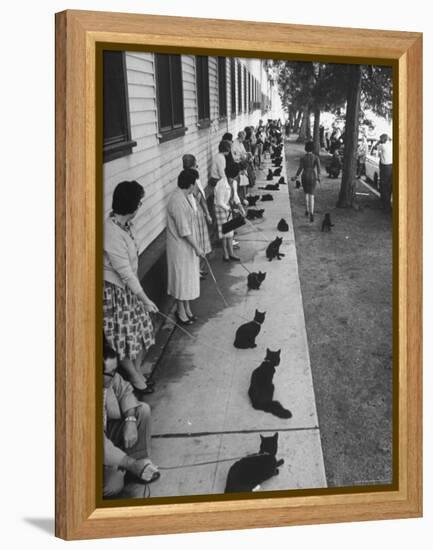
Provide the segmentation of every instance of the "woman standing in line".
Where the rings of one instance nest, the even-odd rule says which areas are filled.
[[[137,181],[122,181],[115,188],[112,199],[112,211],[104,224],[104,277],[103,300],[103,327],[105,337],[108,343],[116,352],[125,375],[136,391],[140,393],[151,393],[152,391],[141,371],[141,366],[145,353],[154,342],[154,332],[149,313],[158,311],[157,306],[148,297],[141,286],[137,273],[138,267],[138,248],[132,220],[143,203],[144,197],[144,188]]]
[[[295,180],[302,172],[302,177],[301,179],[306,201],[306,207],[305,216],[310,218],[310,222],[314,222],[314,194],[317,181],[320,183],[320,161],[318,156],[313,153],[314,148],[313,141],[306,142],[305,149],[306,153],[302,158],[301,156],[299,167],[296,174],[291,180]]]
[[[234,255],[233,250],[233,242],[234,232],[232,231],[225,234],[222,231],[222,225],[230,219],[233,205],[245,216],[245,212],[243,208],[237,192],[237,184],[236,179],[239,174],[239,165],[236,163],[226,168],[226,176],[220,179],[216,185],[214,194],[215,200],[215,211],[218,230],[218,237],[222,240],[223,256],[223,261],[229,262],[231,260],[240,262],[240,258]]]
[[[198,243],[198,231],[195,211],[189,197],[193,193],[196,181],[199,176],[198,172],[190,167],[180,173],[178,177],[178,186],[171,195],[167,208],[167,247],[168,287],[167,292],[176,299],[176,320],[181,324],[190,326],[197,318],[191,311],[190,301],[199,297],[200,289],[199,258],[205,255]]]
[[[207,224],[212,225],[212,220],[208,208],[204,191],[201,185],[199,177],[195,182],[195,186],[192,195],[189,196],[195,212],[196,214],[198,230],[198,243],[205,256],[212,251]],[[185,154],[182,158],[184,170],[190,168],[197,170],[198,168],[197,162],[195,156],[191,154]],[[207,274],[205,267],[205,260],[203,257],[200,262],[200,278],[203,279]]]

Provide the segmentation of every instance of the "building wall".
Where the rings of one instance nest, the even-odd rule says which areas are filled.
[[[138,237],[140,252],[146,251],[156,238],[160,248],[162,241],[161,236],[166,224],[166,206],[171,193],[176,187],[178,174],[182,168],[182,155],[186,153],[194,154],[197,158],[202,184],[206,186],[212,158],[217,151],[222,135],[226,132],[231,132],[234,136],[247,125],[256,125],[262,114],[260,110],[249,113],[240,113],[236,110],[236,116],[231,118],[230,93],[230,70],[227,62],[227,118],[219,121],[218,71],[217,58],[209,56],[209,81],[211,126],[203,129],[198,126],[197,97],[195,70],[195,56],[182,55],[182,67],[185,125],[188,129],[185,135],[176,139],[160,143],[158,137],[158,120],[154,57],[153,53],[126,52],[126,65],[132,139],[138,143],[130,155],[108,162],[104,164],[104,211],[106,216],[111,208],[111,199],[114,188],[120,181],[134,179],[144,186],[146,196],[143,206],[134,221]],[[249,70],[261,83],[262,91],[266,92],[266,77],[260,60],[242,59],[242,65],[246,64]],[[152,254],[149,259],[152,263],[157,260],[158,254]],[[236,108],[238,104],[238,90],[236,85]],[[245,82],[241,83],[244,91]]]

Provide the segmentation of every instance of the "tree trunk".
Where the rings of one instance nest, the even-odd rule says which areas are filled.
[[[302,122],[300,126],[299,133],[299,135],[297,141],[301,143],[305,143],[308,139],[308,129],[310,126],[309,121],[310,123],[309,109],[308,105],[303,108],[302,113]],[[311,127],[310,129],[310,135],[311,133]]]
[[[314,109],[314,122],[313,135],[314,153],[319,156],[321,147],[320,140],[320,116],[321,112],[319,106],[315,106]]]
[[[306,141],[312,141],[311,124],[311,112],[309,108],[308,110],[307,120],[306,129]]]
[[[290,106],[289,111],[289,127],[291,132],[294,132],[295,130],[295,122],[296,112],[293,106]]]
[[[337,203],[337,207],[351,207],[353,202],[356,173],[356,154],[358,142],[359,119],[360,105],[361,79],[361,69],[360,65],[351,65],[349,68],[346,117],[344,141],[344,153],[342,179],[339,195]]]
[[[294,124],[293,133],[299,133],[300,129],[301,122],[302,118],[302,114],[303,114],[302,110],[298,110],[296,114],[296,116]]]

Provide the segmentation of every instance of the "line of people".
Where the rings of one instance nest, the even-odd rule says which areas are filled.
[[[151,425],[150,408],[143,400],[154,391],[154,383],[144,376],[141,369],[145,355],[156,340],[151,315],[158,313],[158,307],[148,296],[142,287],[138,275],[139,248],[133,223],[145,200],[145,189],[136,181],[121,181],[114,190],[112,200],[112,209],[104,224],[103,297],[104,475],[103,495],[106,499],[120,494],[124,487],[125,478],[148,483],[158,480],[161,474],[150,458]],[[270,120],[265,127],[261,119],[257,128],[249,127],[239,133],[236,139],[229,133],[224,134],[212,162],[210,176],[206,190],[202,186],[196,158],[191,153],[182,156],[183,168],[178,176],[177,185],[168,202],[167,209],[166,242],[167,268],[167,294],[173,297],[176,303],[175,320],[182,325],[192,325],[197,319],[191,308],[191,302],[200,296],[200,279],[206,276],[205,266],[206,256],[212,251],[211,240],[217,234],[223,250],[223,261],[240,261],[234,252],[233,232],[223,234],[222,225],[236,212],[245,217],[246,190],[255,184],[254,168],[261,166],[263,154],[277,141],[278,130]]]

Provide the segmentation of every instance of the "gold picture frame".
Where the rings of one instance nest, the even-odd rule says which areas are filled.
[[[422,515],[422,109],[422,33],[417,33],[142,15],[72,10],[56,14],[56,535],[64,539],[79,539],[352,521],[418,517]],[[115,507],[99,506],[95,476],[98,452],[97,415],[101,402],[97,399],[95,366],[100,360],[101,339],[97,337],[100,269],[97,259],[98,230],[95,221],[98,210],[96,131],[96,51],[100,43],[116,44],[120,47],[143,47],[157,51],[191,51],[195,53],[303,60],[319,59],[352,63],[385,63],[393,66],[396,115],[398,119],[397,154],[398,193],[394,205],[394,239],[398,239],[393,288],[394,312],[398,320],[393,341],[396,390],[394,439],[398,478],[390,490],[329,491],[323,490],[288,497],[198,501]]]

